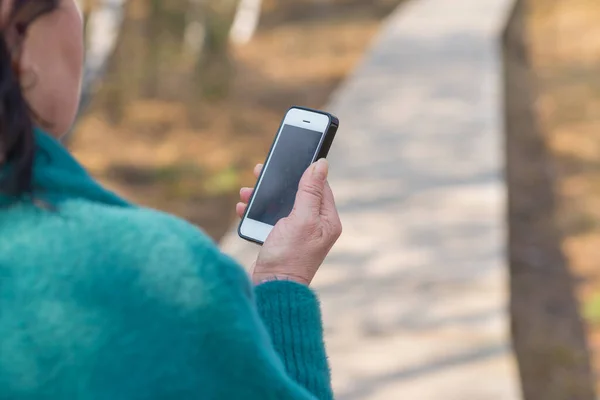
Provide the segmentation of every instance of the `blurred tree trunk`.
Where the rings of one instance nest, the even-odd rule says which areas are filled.
[[[107,62],[106,71],[98,91],[92,100],[98,108],[102,110],[109,122],[116,124],[120,123],[126,111],[127,105],[139,98],[141,91],[146,50],[147,21],[150,7],[147,0],[128,0],[125,4],[121,32],[112,57]]]
[[[189,0],[188,20],[186,23],[186,27],[184,37],[184,41],[185,49],[192,59],[198,60],[205,44],[206,34],[206,0]]]
[[[259,23],[262,5],[262,0],[240,0],[237,9],[230,32],[230,40],[235,44],[246,44],[251,40],[255,33]]]
[[[80,0],[84,13],[84,23],[86,39],[86,51],[84,72],[82,88],[82,94],[81,107],[84,108],[89,102],[97,85],[101,79],[109,60],[112,55],[120,33],[123,19],[123,11],[126,0]]]
[[[109,62],[113,54],[121,32],[125,4],[125,0],[76,0],[83,14],[83,27],[85,35],[85,58],[79,110],[79,115],[83,114],[102,81]],[[63,140],[68,144],[73,134],[72,129]]]
[[[557,205],[555,176],[550,173],[552,162],[537,111],[538,88],[530,58],[530,45],[526,19],[526,0],[519,0],[504,35],[504,46],[507,176],[509,184],[508,200],[510,269],[511,275],[511,321],[513,341],[518,360],[524,400],[596,400],[584,323],[579,313],[579,305],[574,291],[575,282],[561,247],[564,239],[556,224]]]
[[[127,113],[127,108],[139,101],[152,99],[160,101],[182,103],[194,117],[201,115],[201,106],[208,101],[217,101],[227,95],[231,78],[228,36],[235,11],[236,0],[79,0],[86,11],[88,50],[84,83],[85,104],[93,97],[94,102],[112,124],[120,124]],[[96,94],[95,87],[100,87]]]

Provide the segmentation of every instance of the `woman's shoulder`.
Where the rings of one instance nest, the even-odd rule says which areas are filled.
[[[215,243],[199,229],[185,221],[168,214],[146,208],[113,206],[79,199],[74,199],[62,203],[54,210],[45,210],[28,206],[17,206],[0,211],[0,260],[5,264],[24,264],[46,266],[51,263],[54,269],[71,269],[70,275],[84,274],[88,277],[94,275],[96,279],[101,276],[119,280],[115,274],[132,279],[134,275],[143,276],[150,281],[161,282],[162,288],[171,284],[177,287],[193,276],[201,280],[209,280],[228,271],[239,277],[239,267],[220,252]]]
[[[77,243],[89,246],[97,245],[106,248],[115,246],[127,253],[148,245],[156,246],[156,241],[192,242],[209,247],[214,245],[213,241],[199,229],[183,220],[169,214],[147,208],[106,204],[79,198],[73,198],[59,203],[46,205],[18,204],[0,209],[0,233],[11,233],[23,239],[29,236],[33,239],[43,236],[53,240],[72,239]]]
[[[222,254],[212,241],[192,225],[166,214],[148,209],[110,206],[88,201],[70,200],[59,204],[57,210],[43,210],[29,206],[18,206],[0,210],[0,273],[2,280],[0,332],[11,332],[8,336],[0,334],[0,345],[12,350],[9,358],[17,360],[36,360],[41,357],[60,361],[60,365],[21,363],[11,364],[11,376],[31,376],[31,365],[37,366],[36,375],[52,375],[53,379],[44,381],[43,393],[55,393],[57,398],[76,398],[69,380],[75,376],[95,376],[85,391],[92,397],[116,398],[120,395],[132,398],[172,398],[173,392],[190,398],[215,377],[212,358],[237,360],[241,354],[233,350],[208,348],[220,342],[242,349],[248,341],[244,335],[256,331],[250,310],[251,286],[243,270],[230,259]],[[38,346],[14,346],[24,340]],[[27,386],[27,393],[37,393],[38,387]]]

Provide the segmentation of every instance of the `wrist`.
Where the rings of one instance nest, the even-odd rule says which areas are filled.
[[[289,274],[274,274],[254,273],[252,277],[253,284],[257,286],[261,284],[270,282],[279,281],[284,281],[293,282],[307,286],[311,285],[307,279]]]

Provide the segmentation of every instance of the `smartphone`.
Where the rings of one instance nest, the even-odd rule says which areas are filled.
[[[312,163],[327,156],[340,123],[336,117],[326,112],[300,107],[292,107],[287,112],[282,122],[266,160],[245,213],[238,228],[238,233],[241,238],[262,245],[275,225],[279,220],[288,216],[292,211],[300,180],[303,174]]]

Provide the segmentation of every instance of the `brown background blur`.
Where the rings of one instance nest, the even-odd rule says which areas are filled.
[[[295,104],[318,108],[324,107],[335,88],[347,77],[369,46],[383,19],[404,0],[262,0],[258,30],[248,44],[232,45],[229,32],[239,4],[236,0],[127,0],[123,5],[124,19],[118,28],[116,46],[107,59],[107,67],[89,89],[91,94],[68,144],[80,160],[105,184],[134,201],[177,214],[200,226],[218,241],[232,225],[239,187],[253,185],[252,167],[263,160],[285,110]],[[530,399],[537,399],[543,385],[549,385],[558,399],[588,398],[561,394],[561,387],[585,386],[587,357],[594,362],[597,383],[600,369],[600,0],[522,0],[516,25],[510,27],[505,39],[507,94],[507,177],[511,200],[510,220],[513,317],[516,347]],[[542,244],[544,264],[544,285],[530,269],[527,241]],[[103,4],[101,0],[81,0],[87,18]],[[203,36],[199,46],[189,42],[189,31],[199,26]],[[582,323],[586,332],[577,333]],[[581,374],[583,382],[572,376]]]

